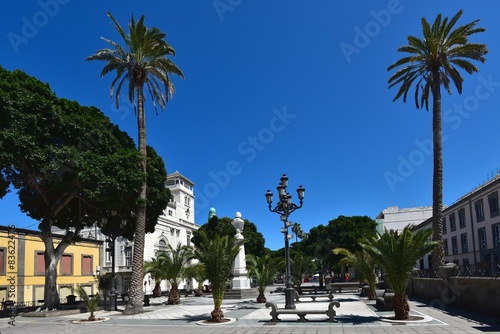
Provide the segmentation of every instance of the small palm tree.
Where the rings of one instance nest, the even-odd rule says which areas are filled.
[[[430,95],[433,99],[432,107],[433,119],[432,123],[434,164],[433,179],[433,240],[442,241],[443,207],[443,174],[442,141],[441,90],[441,85],[451,94],[450,82],[452,82],[460,95],[462,91],[462,84],[464,80],[458,70],[463,70],[469,74],[477,73],[479,69],[468,60],[484,62],[488,50],[485,44],[469,43],[469,36],[486,30],[475,26],[479,21],[479,19],[453,29],[463,12],[460,10],[451,20],[444,18],[439,13],[432,26],[422,17],[423,39],[413,36],[407,36],[408,46],[399,47],[398,51],[409,54],[388,67],[388,72],[403,65],[389,78],[389,88],[400,85],[394,101],[402,96],[405,103],[410,87],[415,86],[415,93],[414,98],[417,109],[425,107],[428,111]],[[441,244],[433,251],[433,265],[435,269],[444,264],[444,256],[443,245]]]
[[[169,296],[167,303],[171,305],[180,303],[180,296],[178,287],[182,279],[186,278],[185,271],[189,261],[193,255],[193,251],[190,246],[182,245],[179,243],[175,249],[170,244],[167,246],[167,250],[162,259],[165,271],[164,277],[168,280],[171,285]]]
[[[379,238],[373,237],[367,238],[360,244],[379,264],[382,268],[394,292],[394,305],[395,319],[400,320],[408,319],[409,315],[409,306],[405,290],[410,279],[411,279],[416,262],[437,247],[440,242],[434,241],[429,241],[432,234],[432,230],[420,230],[414,234],[414,226],[406,226],[401,233],[393,230],[385,230],[384,234],[379,234]]]
[[[142,288],[146,224],[147,170],[147,154],[145,108],[145,87],[149,92],[155,108],[157,104],[163,109],[174,90],[174,86],[170,78],[171,73],[184,79],[182,72],[169,57],[175,55],[175,50],[165,41],[166,35],[157,28],[149,28],[145,25],[143,16],[137,21],[132,17],[129,23],[129,33],[127,34],[117,20],[108,11],[107,15],[113,22],[113,26],[122,38],[124,46],[106,38],[101,38],[111,45],[112,49],[107,48],[99,50],[93,55],[86,58],[86,60],[98,60],[107,62],[101,72],[101,77],[115,70],[116,75],[111,85],[111,98],[114,92],[117,109],[121,92],[128,81],[127,91],[129,102],[135,102],[138,126],[138,149],[143,157],[141,167],[144,177],[142,186],[139,192],[139,203],[136,209],[136,221],[134,239],[133,268],[129,292],[130,300],[125,309],[125,314],[136,314],[143,311],[143,293]]]
[[[82,299],[87,308],[90,313],[90,315],[88,319],[88,321],[95,321],[96,319],[94,314],[97,310],[99,303],[99,294],[97,294],[93,296],[89,296],[82,286],[78,286],[77,292],[79,294],[81,301]]]
[[[198,259],[204,266],[206,271],[206,278],[210,281],[212,288],[212,292],[214,303],[214,309],[211,313],[211,321],[219,323],[223,321],[224,315],[221,307],[224,297],[226,288],[229,283],[234,261],[239,252],[240,248],[245,240],[236,240],[226,235],[222,236],[216,235],[210,239],[203,230],[200,234],[201,241],[198,248],[195,251],[194,257]]]
[[[197,263],[186,267],[185,274],[187,279],[195,279],[197,282],[197,288],[195,292],[195,296],[200,298],[203,294],[203,290],[202,289],[204,280],[207,278],[205,269],[204,265],[200,263]]]
[[[294,255],[291,261],[291,274],[293,281],[295,285],[295,289],[301,294],[301,286],[303,279],[303,274],[310,272],[314,269],[314,265],[313,261],[310,257],[302,255],[300,252]]]
[[[359,251],[352,253],[348,250],[344,248],[337,248],[333,249],[333,254],[340,254],[346,256],[340,260],[340,264],[354,267],[356,271],[356,274],[358,274],[362,283],[365,279],[368,283],[369,290],[368,294],[368,298],[372,300],[376,298],[376,292],[375,288],[376,280],[377,276],[376,275],[377,263],[370,255],[366,250]]]
[[[257,298],[257,303],[266,303],[265,290],[267,286],[273,282],[275,277],[278,272],[278,267],[271,258],[269,254],[259,257],[252,255],[247,255],[246,261],[247,265],[248,274],[255,279],[258,287],[258,292],[259,294]]]
[[[151,261],[144,262],[144,275],[149,273],[155,282],[155,286],[153,290],[153,297],[160,297],[162,292],[160,284],[162,280],[166,279],[166,273],[165,260],[167,255],[163,252],[158,252],[156,257],[151,259]]]

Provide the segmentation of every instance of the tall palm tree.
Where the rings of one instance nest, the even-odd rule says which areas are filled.
[[[144,275],[149,273],[155,282],[155,286],[153,290],[153,297],[161,297],[161,287],[160,285],[162,280],[166,279],[165,274],[166,276],[165,260],[166,256],[167,256],[165,252],[159,252],[156,257],[152,258],[151,261],[144,262]]]
[[[300,238],[301,233],[303,233],[301,228],[300,223],[294,222],[291,229],[295,236],[296,241],[297,243],[299,236]]]
[[[340,260],[340,264],[351,266],[355,268],[356,274],[360,276],[360,280],[362,283],[365,279],[368,283],[369,290],[368,295],[368,299],[372,300],[376,298],[376,290],[375,292],[377,262],[374,260],[366,250],[358,251],[352,253],[348,250],[344,248],[337,248],[333,249],[333,254],[340,254],[346,256]]]
[[[460,10],[451,20],[444,18],[439,13],[431,27],[425,18],[421,18],[423,30],[423,39],[413,36],[407,36],[408,46],[399,47],[398,51],[409,54],[388,67],[388,71],[401,67],[388,80],[389,88],[399,85],[400,87],[394,101],[402,96],[405,103],[410,86],[415,85],[415,93],[414,98],[417,109],[425,107],[428,111],[429,103],[429,96],[433,97],[432,105],[433,119],[433,153],[434,157],[433,184],[433,240],[442,242],[434,251],[432,264],[435,269],[444,264],[444,252],[442,243],[443,203],[442,121],[441,110],[441,85],[451,94],[450,81],[461,95],[463,79],[459,72],[460,69],[470,74],[480,71],[470,60],[482,62],[486,60],[484,56],[488,51],[485,44],[469,43],[469,36],[486,30],[476,27],[479,19],[453,29],[463,12]]]
[[[185,271],[188,265],[189,261],[193,256],[193,251],[190,246],[182,245],[179,243],[176,248],[175,248],[169,244],[164,259],[165,277],[171,285],[169,296],[167,303],[170,305],[174,304],[178,304],[180,301],[180,296],[178,287],[182,279],[186,277]]]
[[[107,16],[113,21],[113,25],[123,40],[124,46],[109,39],[101,38],[111,45],[112,49],[101,49],[93,55],[86,58],[86,60],[101,60],[107,62],[101,72],[101,77],[110,72],[116,71],[116,75],[112,83],[110,93],[112,99],[115,92],[116,107],[118,108],[120,93],[125,84],[128,80],[128,98],[136,107],[138,127],[138,148],[143,157],[141,167],[144,174],[143,184],[140,190],[138,205],[136,209],[136,222],[134,238],[133,268],[129,293],[130,300],[125,309],[124,314],[135,314],[143,311],[142,298],[142,288],[144,256],[144,243],[146,223],[146,196],[147,192],[146,169],[146,131],[144,86],[148,90],[156,110],[157,104],[163,109],[174,90],[174,86],[169,76],[171,74],[177,75],[184,79],[183,72],[167,57],[175,55],[175,51],[165,40],[166,35],[157,28],[149,28],[144,25],[144,15],[136,22],[133,15],[129,23],[129,33],[127,34],[116,19],[108,11]]]
[[[266,255],[259,257],[252,255],[248,255],[246,259],[248,274],[255,279],[258,287],[258,292],[259,294],[257,298],[257,303],[265,303],[267,300],[265,296],[265,290],[267,286],[273,282],[275,277],[278,272],[278,266],[274,262],[270,255],[266,253]]]
[[[205,266],[206,276],[211,284],[214,303],[214,309],[211,313],[211,322],[222,322],[224,317],[221,307],[224,297],[226,288],[229,283],[234,261],[239,252],[241,246],[245,240],[236,240],[226,235],[222,236],[216,235],[212,238],[208,237],[205,231],[201,231],[200,235],[201,241],[198,248],[195,249],[194,257]]]
[[[384,271],[385,276],[388,280],[394,292],[394,305],[395,319],[400,320],[408,319],[409,315],[409,306],[405,290],[413,272],[416,262],[439,245],[440,241],[429,241],[432,234],[432,230],[420,230],[414,234],[414,226],[406,226],[401,233],[394,230],[385,230],[384,234],[379,235],[379,238],[375,237],[370,237],[365,239],[361,242],[361,246],[377,261]]]

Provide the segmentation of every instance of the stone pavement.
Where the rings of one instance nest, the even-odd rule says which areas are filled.
[[[294,315],[280,315],[281,323],[270,323],[270,309],[251,300],[224,300],[223,309],[226,318],[231,318],[232,322],[221,325],[200,325],[199,322],[209,318],[213,307],[213,299],[209,297],[183,297],[180,305],[165,305],[166,297],[151,298],[151,306],[145,307],[145,312],[139,315],[125,316],[119,312],[99,311],[96,316],[108,318],[106,321],[88,324],[73,324],[74,320],[84,319],[88,318],[88,313],[53,317],[16,317],[14,327],[8,324],[9,319],[0,319],[0,334],[31,333],[49,334],[66,333],[89,333],[94,334],[107,333],[146,333],[151,334],[168,332],[179,334],[198,333],[202,334],[217,333],[266,334],[277,334],[302,333],[306,334],[349,333],[467,333],[500,333],[500,319],[449,309],[444,311],[430,307],[424,303],[416,301],[410,301],[411,315],[418,316],[424,319],[413,322],[397,322],[388,320],[394,312],[379,311],[374,307],[374,303],[353,293],[337,293],[333,299],[340,302],[340,308],[336,308],[338,323],[328,323],[326,315],[309,315],[305,317],[310,321],[306,323],[297,322],[298,317]],[[328,309],[328,299],[324,297],[315,302],[305,299],[296,305],[297,309]],[[279,307],[284,307],[284,294],[266,294],[267,299],[277,303]]]

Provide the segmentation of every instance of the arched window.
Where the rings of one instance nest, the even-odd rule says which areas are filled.
[[[167,250],[167,243],[164,239],[160,239],[158,242],[157,250],[155,251],[160,252],[166,252]]]

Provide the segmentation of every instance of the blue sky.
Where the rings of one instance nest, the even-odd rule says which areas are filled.
[[[478,19],[487,32],[472,37],[473,42],[487,43],[490,52],[478,75],[464,75],[463,95],[443,93],[444,169],[444,203],[450,204],[488,178],[500,165],[496,143],[500,119],[499,14],[500,4],[493,0],[476,3],[469,1],[392,0],[352,1],[260,1],[238,0],[182,1],[108,1],[42,0],[4,3],[0,16],[0,65],[10,70],[21,69],[49,84],[58,96],[78,101],[82,105],[96,106],[133,137],[137,138],[136,121],[131,105],[123,98],[117,111],[108,94],[113,75],[99,78],[103,63],[83,61],[86,57],[107,46],[100,36],[120,41],[106,14],[108,10],[126,27],[132,14],[137,18],[144,14],[147,26],[156,26],[167,33],[167,40],[178,52],[173,59],[185,74],[185,80],[174,78],[176,93],[163,112],[156,116],[151,105],[147,105],[147,140],[164,159],[169,173],[177,170],[196,183],[196,223],[205,224],[210,206],[214,205],[220,217],[233,217],[236,211],[255,223],[266,239],[266,246],[276,250],[284,245],[279,216],[268,211],[264,195],[268,188],[275,192],[282,173],[289,175],[289,191],[297,202],[296,189],[300,184],[306,188],[304,206],[291,215],[290,220],[300,223],[304,231],[342,215],[366,215],[373,218],[388,206],[410,207],[432,205],[431,113],[415,108],[414,103],[392,102],[396,89],[389,90],[387,67],[402,56],[395,50],[406,43],[406,35],[421,36],[421,17],[433,21],[438,12],[450,17],[463,8],[462,24]],[[14,192],[0,201],[1,224],[36,229],[37,224],[19,211],[17,197]]]

